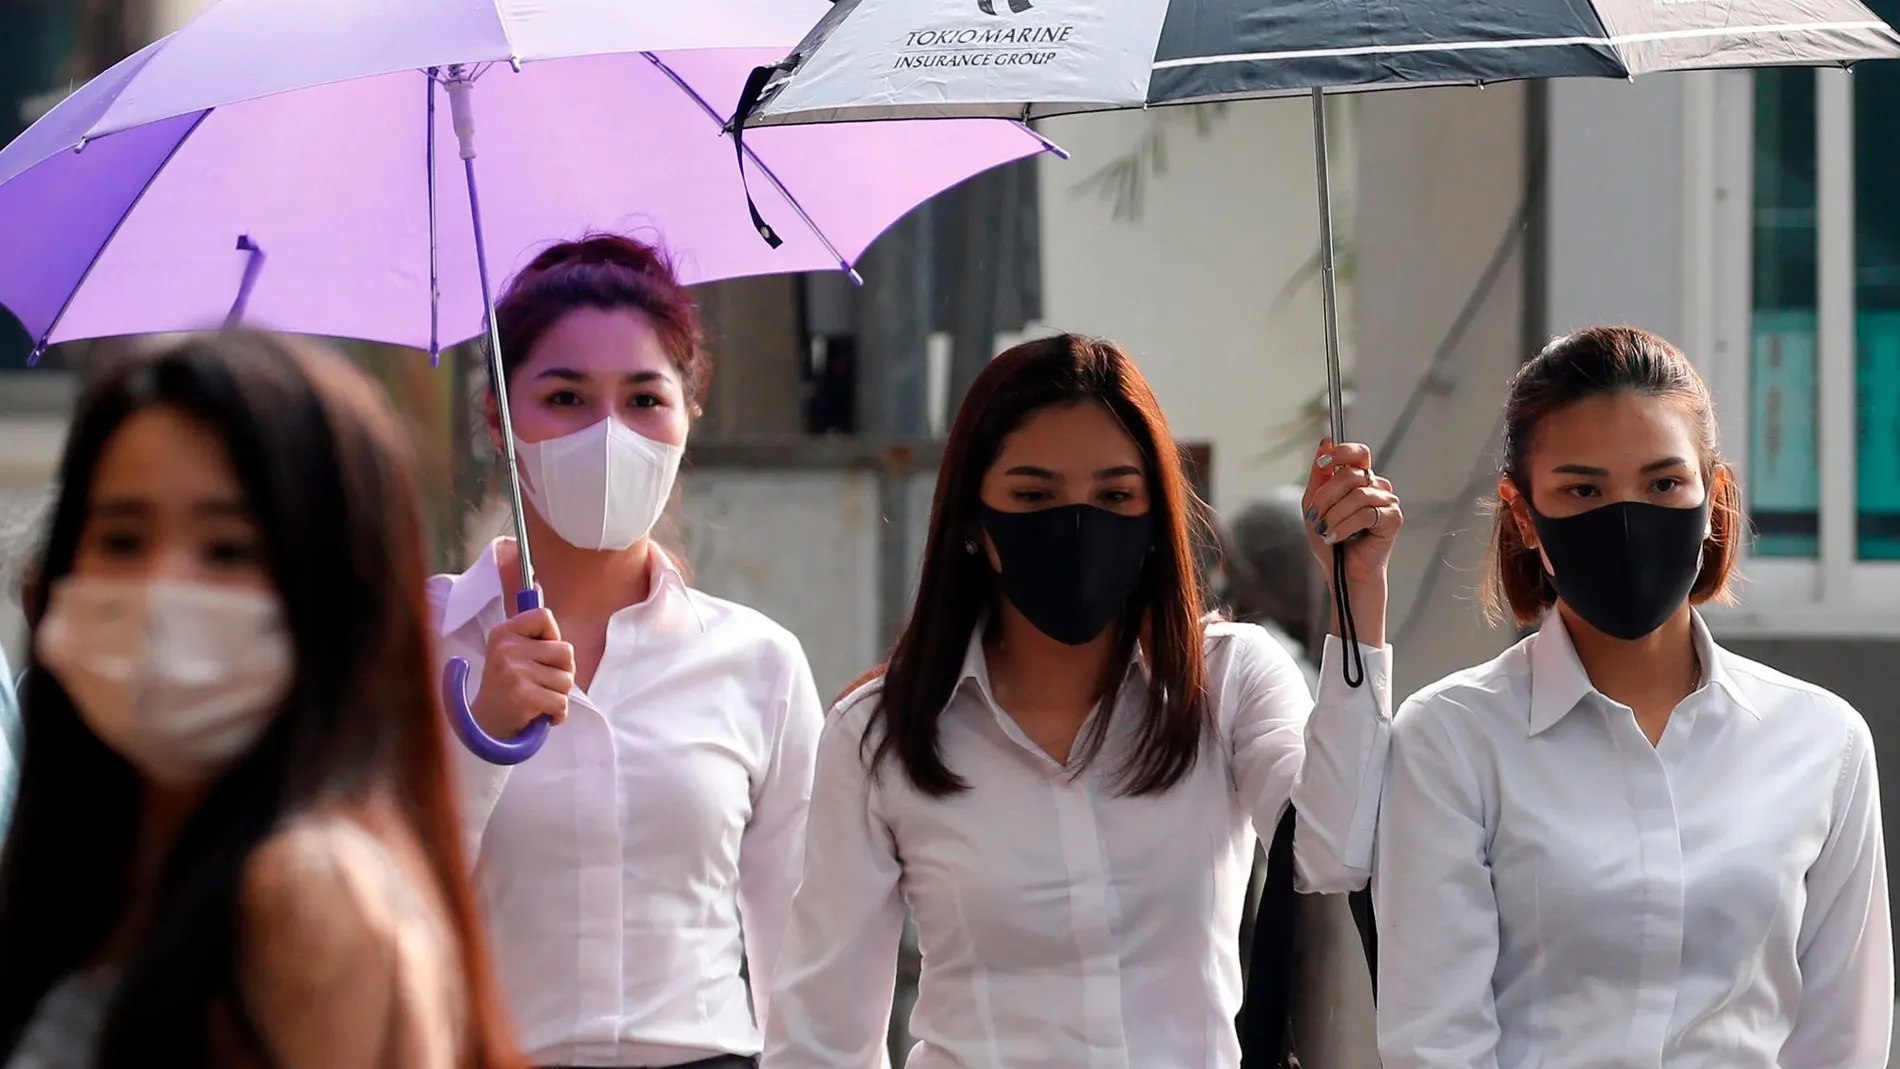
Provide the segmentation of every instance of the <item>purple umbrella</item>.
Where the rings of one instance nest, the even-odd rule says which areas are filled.
[[[878,234],[921,202],[979,172],[1054,147],[1018,123],[987,120],[900,121],[753,131],[740,150],[723,131],[751,70],[773,62],[831,7],[827,0],[702,0],[673,4],[604,0],[527,3],[517,0],[222,0],[185,28],[147,47],[85,85],[0,152],[0,297],[39,344],[105,336],[194,330],[242,320],[259,328],[359,338],[431,350],[488,333],[523,580],[517,610],[537,604],[497,337],[492,328],[491,270],[512,273],[552,239],[598,230],[662,234],[688,282],[850,266]],[[454,661],[445,680],[451,722],[464,742],[487,760],[513,764],[539,749],[546,721],[507,743],[486,736],[468,713],[465,662]],[[461,160],[466,182],[436,180]]]

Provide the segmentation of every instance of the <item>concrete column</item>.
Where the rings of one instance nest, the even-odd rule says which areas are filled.
[[[1406,503],[1407,529],[1394,558],[1388,635],[1400,651],[1395,686],[1400,695],[1493,655],[1515,639],[1514,631],[1486,627],[1474,599],[1491,525],[1477,500],[1494,492],[1498,422],[1507,378],[1523,355],[1526,86],[1504,85],[1483,89],[1455,88],[1367,94],[1359,116],[1356,343],[1359,372],[1349,434],[1378,448],[1404,420],[1404,434],[1390,455],[1374,456],[1375,467],[1394,481]],[[1436,350],[1446,352],[1437,373],[1427,376]]]

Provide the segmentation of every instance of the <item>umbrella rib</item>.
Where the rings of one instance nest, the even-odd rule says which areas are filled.
[[[862,284],[861,276],[817,225],[793,194],[749,145],[742,145],[743,152],[759,172],[765,176],[844,271],[848,272],[854,281]],[[650,51],[641,53],[684,93],[695,102],[706,116],[723,132],[727,121],[705,100],[703,96],[655,54]]]
[[[215,109],[204,109],[170,148],[163,159],[152,171],[95,252],[82,273],[69,291],[60,307],[38,339],[29,359],[29,366],[35,365],[48,346],[52,335],[109,247],[131,215],[180,150]]]

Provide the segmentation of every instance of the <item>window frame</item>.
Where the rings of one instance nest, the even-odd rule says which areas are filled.
[[[1859,560],[1857,540],[1857,438],[1853,85],[1851,71],[1823,67],[1816,75],[1818,326],[1816,344],[1817,455],[1820,459],[1819,552],[1815,558],[1760,557],[1744,544],[1736,606],[1709,606],[1705,614],[1716,632],[1737,637],[1900,637],[1900,562]],[[1705,131],[1712,153],[1708,184],[1698,183],[1691,166],[1685,208],[1710,215],[1705,241],[1690,245],[1689,256],[1709,263],[1709,345],[1701,365],[1715,399],[1730,462],[1746,491],[1748,484],[1752,312],[1754,71],[1724,71],[1715,76],[1714,92],[1689,101],[1684,140],[1694,144],[1696,131]]]

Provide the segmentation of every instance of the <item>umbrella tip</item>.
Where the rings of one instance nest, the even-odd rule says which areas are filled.
[[[36,366],[48,348],[47,336],[42,335],[35,344],[27,359],[27,366],[31,368]]]
[[[865,284],[862,276],[855,267],[851,267],[847,265],[846,270],[850,279],[856,286],[861,287]]]
[[[511,55],[508,61],[513,73],[520,73],[522,69],[522,63],[519,57]]]

